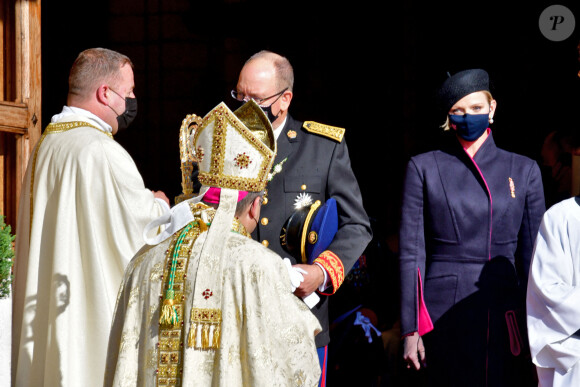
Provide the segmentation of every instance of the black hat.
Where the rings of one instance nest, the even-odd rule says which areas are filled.
[[[489,75],[484,69],[470,69],[468,70],[461,71],[446,79],[439,90],[438,97],[439,103],[441,107],[445,112],[446,115],[453,105],[462,98],[469,94],[479,91],[489,91]]]
[[[280,235],[282,248],[296,259],[298,263],[312,263],[314,259],[328,247],[332,241],[337,231],[338,225],[338,218],[336,202],[334,198],[329,198],[322,206],[319,200],[313,203],[295,210],[293,214],[289,217],[283,226]]]

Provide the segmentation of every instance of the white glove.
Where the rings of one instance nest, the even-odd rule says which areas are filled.
[[[303,297],[303,300],[307,306],[311,309],[319,302],[320,298],[317,293],[314,292],[309,295],[305,297]]]
[[[283,261],[286,266],[288,270],[289,275],[291,284],[291,291],[294,292],[300,285],[304,280],[303,273],[305,273],[306,272],[302,270],[297,268],[294,268],[291,263],[289,258],[284,258]]]
[[[297,289],[304,280],[304,274],[308,274],[306,271],[300,268],[294,267],[292,265],[289,258],[284,258],[283,261],[286,266],[288,270],[291,283],[291,289],[293,293]],[[311,309],[319,302],[320,298],[316,293],[312,293],[307,296],[302,298],[306,305]]]

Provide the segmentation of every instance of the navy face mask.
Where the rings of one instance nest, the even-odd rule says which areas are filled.
[[[449,115],[450,126],[454,127],[458,135],[466,141],[473,141],[479,138],[488,127],[489,125],[489,113],[484,114]]]

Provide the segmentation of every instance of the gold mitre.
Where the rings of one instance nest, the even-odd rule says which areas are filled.
[[[203,185],[211,187],[228,188],[243,191],[259,192],[265,188],[276,153],[276,144],[271,124],[263,111],[254,101],[250,100],[237,110],[233,112],[222,102],[208,113],[203,119],[202,123],[193,135],[193,150],[198,163],[199,173],[198,178]]]

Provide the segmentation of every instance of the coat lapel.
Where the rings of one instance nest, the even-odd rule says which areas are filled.
[[[295,145],[299,143],[300,132],[299,127],[300,123],[296,121],[289,115],[288,115],[286,123],[279,136],[277,140],[277,153],[274,164],[275,165],[283,161],[284,159],[289,157],[293,152]],[[292,138],[288,137],[288,132],[292,130],[292,131],[296,132],[296,136]]]

